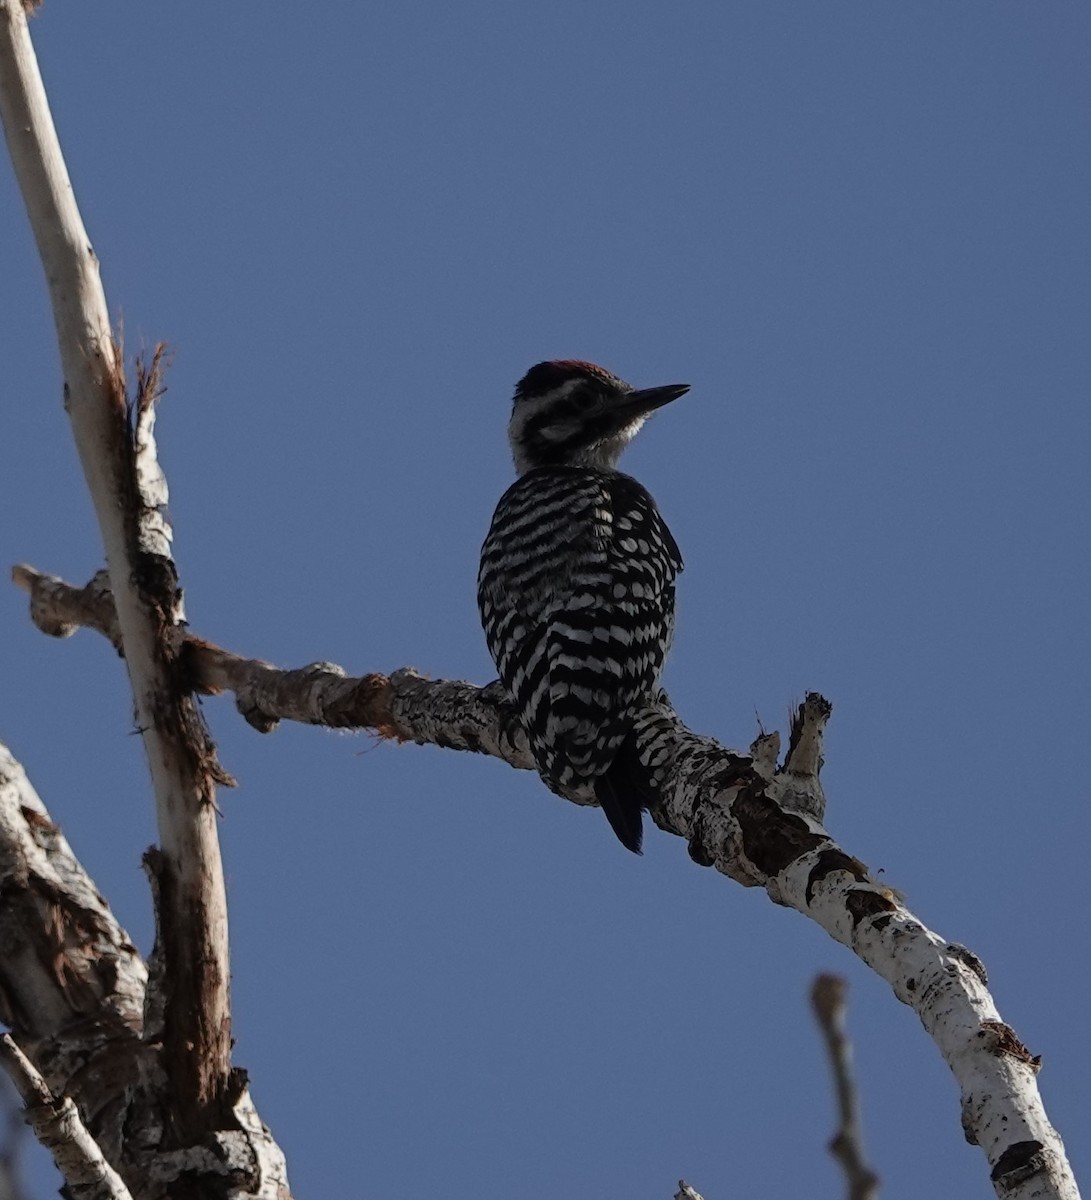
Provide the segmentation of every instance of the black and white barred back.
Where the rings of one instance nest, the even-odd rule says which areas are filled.
[[[675,577],[682,568],[681,555],[650,494],[634,479],[608,466],[565,463],[529,467],[501,499],[483,547],[478,584],[478,600],[489,649],[503,683],[520,714],[537,768],[549,788],[562,795],[594,793],[622,843],[639,852],[642,832],[641,808],[657,799],[627,742],[634,716],[655,694],[674,629]],[[619,447],[597,457],[607,463],[631,435],[633,397],[652,396],[653,392],[637,393],[603,371],[605,378],[623,390],[606,400],[606,410],[628,419]],[[594,465],[597,456],[581,453],[565,455]],[[570,409],[571,393],[563,391],[557,407]],[[583,369],[585,364],[542,364]]]

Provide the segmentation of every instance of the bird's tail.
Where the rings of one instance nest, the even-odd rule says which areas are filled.
[[[637,755],[631,734],[622,744],[608,770],[595,780],[595,793],[601,807],[617,837],[626,848],[637,854],[642,854],[642,810],[658,801],[658,795]]]

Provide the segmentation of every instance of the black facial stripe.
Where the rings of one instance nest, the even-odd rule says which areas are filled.
[[[529,419],[523,429],[521,439],[535,462],[553,462],[563,460],[576,449],[594,444],[618,432],[618,425],[615,417],[609,411],[589,416],[578,408],[558,405]],[[543,430],[576,416],[580,417],[570,435],[563,439],[549,438],[543,435]]]
[[[581,417],[592,397],[581,389],[551,403],[548,408],[544,408],[527,421],[527,426],[536,429],[548,424],[557,424],[567,420]]]

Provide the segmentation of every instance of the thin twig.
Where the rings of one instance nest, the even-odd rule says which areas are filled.
[[[841,977],[824,974],[817,976],[812,988],[811,1002],[826,1045],[834,1078],[839,1120],[838,1128],[829,1145],[830,1153],[841,1163],[846,1179],[848,1200],[873,1200],[878,1195],[879,1179],[866,1162],[864,1155],[857,1089],[852,1070],[851,1044],[845,1032],[846,1000],[846,983]]]
[[[26,1118],[39,1140],[50,1152],[67,1185],[67,1190],[75,1200],[132,1200],[131,1194],[121,1178],[105,1159],[97,1143],[87,1130],[73,1101],[68,1097],[54,1098],[43,1078],[10,1036],[5,1034],[0,1039],[0,1063],[8,1073],[26,1105]]]

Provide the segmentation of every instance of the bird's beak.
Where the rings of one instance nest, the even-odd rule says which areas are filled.
[[[675,384],[630,391],[619,404],[617,411],[630,419],[642,417],[680,397],[690,390],[690,385]]]

